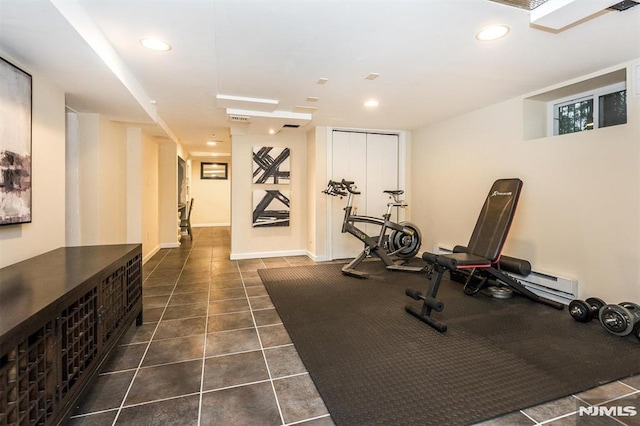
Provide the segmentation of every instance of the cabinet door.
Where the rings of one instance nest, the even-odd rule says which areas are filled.
[[[94,281],[87,281],[81,288],[82,292],[76,292],[77,296],[71,299],[64,309],[59,313],[60,341],[60,396],[63,406],[67,401],[69,395],[73,395],[78,382],[86,379],[83,373],[90,370],[97,360],[99,344],[98,339],[98,317],[99,313],[98,294],[98,283]]]
[[[367,134],[367,150],[366,161],[367,159],[366,175],[367,195],[365,199],[366,205],[366,210],[368,215],[381,218],[387,209],[387,203],[391,201],[389,195],[382,192],[385,190],[393,190],[398,189],[398,135],[374,134]],[[375,225],[366,225],[365,232],[370,235],[377,235],[380,231],[380,227]],[[392,220],[397,220],[396,209],[393,212]]]
[[[110,340],[119,330],[125,318],[126,312],[126,295],[125,291],[126,279],[126,270],[124,266],[119,266],[101,278],[100,283],[100,303],[101,303],[99,320],[100,330],[100,344],[107,345]]]
[[[387,189],[398,189],[398,148],[399,144],[397,135],[359,133],[355,132],[334,131],[332,139],[332,169],[330,179],[336,180],[345,179],[355,181],[358,189],[361,193],[354,198],[354,213],[381,218],[386,211],[386,205],[389,201],[388,195],[382,192]],[[346,259],[354,257],[363,250],[364,244],[352,235],[340,233],[344,216],[344,210],[347,200],[332,196],[331,202],[332,222],[332,259]],[[369,224],[359,223],[355,225],[371,236],[379,235],[380,226]]]
[[[365,201],[367,192],[366,166],[367,138],[365,133],[334,131],[333,138],[332,175],[329,179],[338,180],[344,179],[354,181],[362,194],[355,196],[353,212],[362,215],[366,215],[366,205]],[[341,233],[345,207],[348,198],[330,197],[332,218],[333,259],[345,259],[354,256],[363,249],[363,244],[351,235]]]

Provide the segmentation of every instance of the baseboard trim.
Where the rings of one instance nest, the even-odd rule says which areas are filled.
[[[143,263],[144,264],[149,260],[157,253],[159,252],[160,248],[160,246],[156,246],[155,248],[150,251],[150,253],[143,257]]]
[[[178,248],[180,247],[180,243],[178,242],[174,242],[176,243],[160,243],[159,247],[162,248]]]
[[[200,223],[196,224],[192,224],[192,227],[229,227],[230,225],[230,223]]]
[[[307,250],[306,255],[307,257],[316,262],[324,262],[328,260],[326,255],[321,256],[317,255],[314,254],[308,251]]]
[[[230,260],[242,260],[246,259],[267,258],[276,257],[299,256],[303,256],[307,255],[307,250],[289,250],[287,251],[259,252],[249,253],[231,253]]]

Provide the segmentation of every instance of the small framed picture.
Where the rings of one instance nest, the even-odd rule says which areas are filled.
[[[201,179],[217,179],[228,180],[228,163],[219,163],[201,162]]]
[[[228,163],[200,163],[200,179],[225,179],[225,180],[229,178],[228,173]]]

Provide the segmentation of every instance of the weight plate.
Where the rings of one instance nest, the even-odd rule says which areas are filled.
[[[640,340],[640,322],[638,323],[637,323],[634,329],[632,334],[639,340]]]
[[[397,250],[396,256],[402,259],[412,259],[418,252],[421,245],[421,235],[419,229],[414,225],[409,222],[400,222],[399,224],[408,230],[408,232],[399,231],[395,230],[390,233],[388,239],[389,252],[396,252]]]
[[[487,288],[492,297],[500,299],[508,299],[512,297],[513,295],[513,291],[509,288],[505,287],[491,286]]]
[[[615,335],[621,336],[625,336],[631,333],[634,325],[632,319],[632,313],[626,308],[619,305],[607,305],[601,309],[599,314],[599,318],[602,325],[606,330]]]
[[[618,304],[630,310],[639,310],[640,312],[640,305],[637,304],[632,302],[622,302]]]
[[[569,305],[569,313],[576,321],[581,322],[589,322],[593,318],[593,314],[589,304],[582,300],[576,300],[571,301]]]
[[[606,305],[606,304],[602,299],[598,298],[587,298],[586,301],[587,304],[596,309],[596,314],[598,313],[600,309]]]

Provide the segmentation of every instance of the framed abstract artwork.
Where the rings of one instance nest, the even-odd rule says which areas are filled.
[[[290,184],[290,149],[281,147],[253,147],[253,184]]]
[[[32,219],[32,166],[31,162],[32,136],[32,76],[1,58],[0,59],[0,225],[8,225],[24,223],[30,223]]]
[[[290,191],[286,190],[253,190],[253,212],[252,227],[288,227],[290,216]]]

